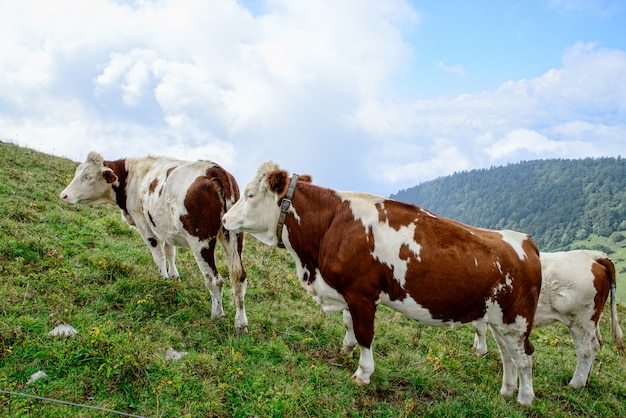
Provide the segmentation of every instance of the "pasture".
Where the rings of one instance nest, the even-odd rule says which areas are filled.
[[[609,316],[605,314],[600,325],[605,344],[597,356],[588,386],[579,390],[566,387],[577,361],[567,328],[559,324],[533,332],[531,340],[535,347],[533,374],[536,397],[530,408],[520,408],[513,399],[500,398],[501,364],[493,338],[488,337],[489,355],[478,359],[471,351],[474,330],[468,325],[453,329],[423,327],[384,307],[378,310],[374,344],[376,367],[370,386],[358,387],[350,382],[350,374],[357,368],[358,352],[348,355],[340,353],[344,330],[340,314],[324,314],[297,282],[293,262],[284,249],[268,248],[248,236],[244,250],[244,262],[248,275],[247,310],[250,333],[237,338],[233,322],[235,307],[229,300],[230,286],[225,284],[224,319],[210,320],[211,300],[191,252],[182,250],[177,257],[181,281],[159,279],[151,255],[136,233],[122,221],[117,207],[66,206],[57,196],[72,177],[76,163],[0,142],[2,157],[0,164],[0,389],[104,408],[144,417],[221,417],[322,416],[326,417],[481,416],[574,416],[626,416],[626,356],[615,348],[610,339]],[[3,393],[0,393],[0,416],[75,417],[112,417],[112,413]],[[60,324],[70,324],[80,332],[73,338],[51,337],[47,333]],[[224,277],[228,276],[223,249],[217,246],[218,269]],[[189,353],[179,360],[165,360],[167,348]],[[49,377],[27,384],[30,375],[43,370]],[[626,308],[619,306],[620,323],[626,327]],[[241,187],[250,179],[238,179]]]

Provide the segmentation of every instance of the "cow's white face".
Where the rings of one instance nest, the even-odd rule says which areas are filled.
[[[90,153],[86,161],[77,167],[74,178],[70,183],[60,194],[60,198],[65,202],[71,204],[85,203],[86,204],[95,204],[114,203],[115,199],[111,184],[116,182],[117,178],[110,168],[104,167],[102,157],[94,153]]]
[[[267,186],[267,172],[262,166],[256,176],[246,187],[242,197],[231,209],[227,211],[222,220],[225,228],[236,233],[242,232],[250,234],[263,243],[272,246],[277,245],[278,241],[276,231],[280,214],[280,209],[277,203],[277,197]]]

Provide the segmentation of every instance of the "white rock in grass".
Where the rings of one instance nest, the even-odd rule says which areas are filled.
[[[57,336],[72,337],[78,334],[78,332],[75,328],[68,324],[63,324],[56,327],[51,331],[49,333],[50,336]]]
[[[165,359],[168,360],[179,360],[183,357],[188,355],[188,352],[183,351],[181,352],[177,351],[172,348],[168,348],[165,355]]]
[[[30,384],[35,382],[36,381],[44,378],[48,378],[48,376],[45,372],[41,371],[38,371],[30,376],[29,380],[27,381],[26,385],[30,385]]]

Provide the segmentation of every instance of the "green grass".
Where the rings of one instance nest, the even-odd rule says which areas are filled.
[[[502,369],[493,339],[488,340],[490,353],[478,359],[470,351],[473,333],[469,325],[454,329],[423,327],[386,308],[378,309],[374,347],[376,370],[368,387],[356,387],[349,379],[357,367],[358,353],[347,355],[340,352],[344,332],[340,314],[325,315],[296,281],[294,264],[285,251],[260,245],[254,238],[247,239],[243,257],[249,279],[247,306],[250,333],[238,339],[234,329],[234,305],[225,301],[226,318],[210,320],[210,298],[190,251],[179,251],[178,263],[182,281],[160,280],[148,250],[114,207],[65,206],[57,195],[72,177],[76,163],[0,142],[0,326],[0,389],[153,417],[297,417],[510,416],[626,416],[626,360],[610,341],[607,314],[601,323],[606,342],[596,360],[588,387],[576,390],[566,387],[575,367],[574,348],[565,326],[551,326],[533,334],[535,349],[533,376],[536,398],[531,408],[520,408],[515,401],[498,396]],[[112,417],[109,413],[0,393],[0,416],[73,417]],[[51,338],[47,333],[61,323],[70,323],[80,332],[75,338]],[[177,362],[163,359],[168,347],[190,353]],[[50,376],[26,386],[28,378],[40,369]],[[222,249],[218,249],[219,270],[227,276]],[[626,326],[626,310],[620,306],[619,313],[622,324]]]

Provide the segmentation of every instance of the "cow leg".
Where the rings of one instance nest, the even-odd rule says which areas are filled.
[[[164,253],[163,247],[160,245],[158,240],[154,237],[150,235],[144,235],[141,230],[137,227],[140,234],[150,249],[154,261],[159,271],[159,277],[165,278],[169,278],[166,266],[166,259]]]
[[[375,303],[365,303],[353,304],[348,301],[349,316],[350,315],[356,340],[359,344],[360,350],[359,366],[351,378],[357,385],[361,386],[369,384],[371,375],[374,370],[374,365],[373,352],[371,347],[374,333],[374,322],[376,307]]]
[[[216,239],[214,238],[204,242],[206,246],[202,246],[202,241],[198,247],[193,249],[194,255],[205,280],[205,284],[211,295],[212,299],[212,319],[223,317],[224,313],[222,303],[222,294],[223,280],[218,271],[215,264],[214,252],[216,243]]]
[[[167,263],[168,269],[168,274],[170,278],[175,279],[179,279],[179,273],[176,266],[175,262],[176,254],[176,247],[165,242],[164,246],[164,252]]]
[[[492,334],[498,346],[503,366],[502,386],[500,392],[500,394],[506,397],[511,397],[517,390],[517,371],[508,350],[506,343],[499,333],[492,328]]]
[[[475,332],[474,340],[472,348],[477,356],[481,357],[487,354],[486,333],[486,320],[478,320],[472,322]]]
[[[236,308],[235,323],[236,334],[240,335],[248,332],[248,321],[245,308],[245,296],[247,287],[246,274],[242,262],[240,241],[243,245],[243,234],[236,234],[232,233],[226,236],[220,232],[219,238],[226,253],[228,264],[230,282]]]
[[[349,310],[347,308],[343,312],[343,321],[346,329],[346,333],[343,342],[342,352],[343,351],[347,353],[350,353],[356,349],[357,343],[356,337],[354,331],[352,317]]]
[[[525,342],[527,337],[519,330],[519,326],[514,323],[509,325],[495,324],[490,324],[493,336],[498,345],[503,365],[503,371],[502,386],[500,392],[501,396],[510,397],[516,392],[517,388],[518,372],[519,374],[519,390],[517,401],[520,405],[529,406],[534,398],[534,393],[532,381],[532,357],[525,352]]]
[[[356,371],[352,376],[352,380],[359,386],[369,385],[370,381],[370,377],[374,370],[374,364],[373,353],[372,349],[360,345],[360,351],[359,366]]]
[[[569,328],[572,336],[577,358],[577,365],[573,376],[568,385],[574,388],[584,387],[588,382],[597,352],[600,348],[600,342],[597,337],[595,331],[596,327],[592,324],[587,327],[581,326],[577,324],[571,324]]]

